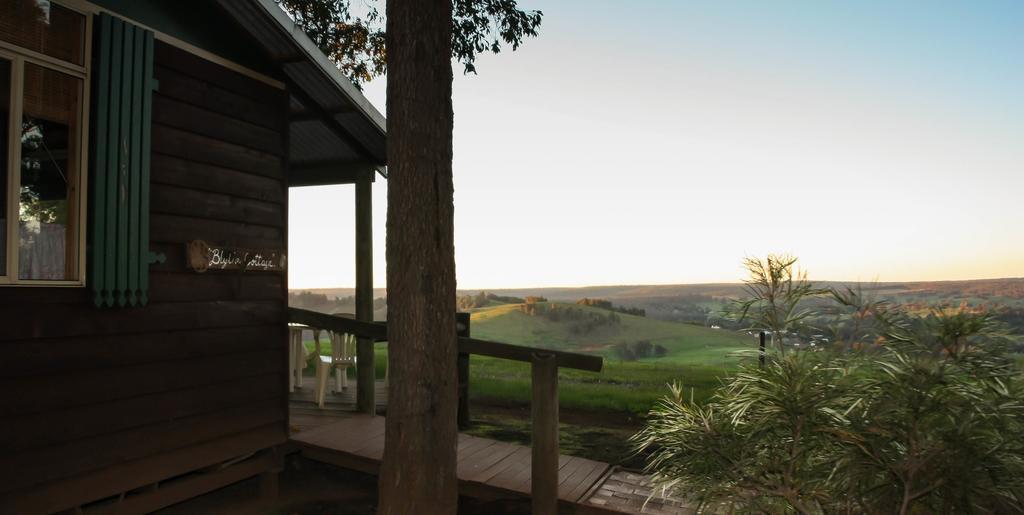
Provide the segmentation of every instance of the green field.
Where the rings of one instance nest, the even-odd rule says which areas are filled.
[[[561,370],[559,374],[559,397],[562,408],[598,411],[604,410],[644,415],[657,400],[666,394],[668,383],[677,382],[692,390],[696,400],[704,400],[719,383],[719,378],[728,372],[727,368],[636,362],[606,361],[603,372],[595,373],[572,370]],[[473,357],[471,361],[471,400],[490,404],[527,404],[530,394],[530,369],[528,364],[484,357]]]
[[[573,330],[573,321],[531,313],[521,304],[506,304],[493,298],[472,312],[472,337],[519,345],[603,355],[605,368],[599,373],[562,369],[559,376],[561,415],[560,445],[562,452],[631,467],[643,467],[644,458],[630,453],[628,439],[639,428],[651,407],[668,393],[668,383],[682,383],[686,395],[700,401],[710,396],[723,378],[745,359],[752,359],[756,344],[751,336],[724,329],[716,330],[685,322],[716,320],[725,299],[742,296],[741,284],[720,285],[646,286],[617,286],[576,289],[516,290],[491,292],[513,297],[540,295],[553,300],[536,304],[608,315],[605,309],[574,304],[581,297],[606,299],[618,306],[645,310],[647,317],[618,314],[618,323],[598,325],[585,331]],[[477,436],[530,444],[529,416],[530,374],[529,364],[479,356],[471,357],[470,384],[472,427],[467,431]],[[867,285],[867,289],[881,297],[927,314],[929,305],[958,305],[962,300],[973,306],[995,306],[1007,310],[1001,317],[1018,335],[1024,332],[1024,279],[939,283],[892,283]],[[664,356],[625,360],[620,346],[643,340],[664,348]],[[382,379],[387,358],[387,344],[377,344],[377,377]],[[841,282],[825,285],[842,287]],[[1024,368],[1024,352],[1019,361]]]
[[[741,361],[735,352],[754,348],[754,340],[745,334],[621,314],[619,323],[583,335],[571,333],[569,324],[523,313],[517,305],[499,305],[479,309],[472,313],[471,330],[473,337],[512,344],[601,355],[605,358],[603,371],[597,373],[561,368],[559,375],[560,403],[563,408],[593,411],[612,411],[644,415],[655,402],[666,394],[668,383],[679,382],[698,400],[706,398],[724,376]],[[527,363],[473,355],[470,367],[471,398],[477,403],[504,405],[526,405],[530,391],[530,369]],[[624,361],[615,356],[611,346],[620,343],[629,343],[644,339],[665,347],[667,352],[663,357]],[[376,365],[378,377],[382,377],[387,356],[387,344],[377,344]],[[599,308],[560,304],[577,309],[607,313]],[[329,354],[329,346],[323,345],[322,353]],[[306,342],[307,347],[312,351],[312,342]]]
[[[692,390],[696,399],[706,398],[722,377],[740,361],[734,352],[753,348],[753,340],[744,334],[623,314],[619,315],[619,323],[584,334],[574,334],[566,321],[557,322],[524,313],[517,304],[480,308],[472,313],[471,330],[473,337],[519,345],[602,355],[605,359],[604,370],[599,373],[562,369],[559,376],[560,401],[564,408],[644,413],[667,392],[667,383],[678,382]],[[530,373],[528,364],[475,356],[471,359],[471,395],[476,401],[489,402],[525,403],[529,400]],[[624,361],[618,358],[611,348],[616,344],[634,342],[644,339],[667,348],[664,357]],[[607,313],[598,308],[561,303],[565,307],[598,313]]]
[[[751,348],[752,340],[744,334],[637,316],[619,314],[620,323],[585,334],[571,334],[569,323],[552,321],[542,317],[524,314],[517,303],[478,309],[471,316],[471,332],[474,337],[519,345],[596,354],[613,359],[612,345],[645,340],[664,346],[669,351],[665,357],[641,361],[656,362],[666,367],[669,363],[690,366],[733,366],[736,360],[729,355],[732,351]],[[541,302],[539,306],[554,305],[602,314],[608,312],[602,309],[565,303]]]

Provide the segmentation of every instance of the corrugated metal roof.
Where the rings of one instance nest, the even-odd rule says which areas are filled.
[[[270,58],[276,61],[290,57],[294,52],[294,40],[286,31],[282,31],[274,19],[262,13],[260,9],[255,9],[254,2],[234,0],[220,1],[223,8],[233,15],[237,22],[254,35],[259,35],[258,39]]]
[[[292,165],[301,165],[351,161],[351,156],[356,153],[355,149],[325,127],[323,123],[315,120],[291,122],[289,128],[289,142]]]
[[[291,175],[301,174],[302,165],[315,164],[322,168],[336,162],[340,170],[361,164],[376,168],[386,164],[386,127],[384,117],[314,44],[308,37],[273,0],[217,0],[220,6],[263,47],[269,58],[278,65],[289,82],[290,100],[290,155]],[[296,176],[296,183],[304,182]]]
[[[312,63],[303,61],[294,63],[287,63],[282,66],[284,72],[292,81],[297,86],[324,111],[331,113],[341,110],[352,110],[352,104],[344,94],[330,82],[324,81],[322,76]]]

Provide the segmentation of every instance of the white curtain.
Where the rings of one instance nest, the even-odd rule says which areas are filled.
[[[19,278],[37,280],[66,280],[66,244],[67,230],[65,225],[45,223],[34,221],[22,221],[20,225],[19,266]]]

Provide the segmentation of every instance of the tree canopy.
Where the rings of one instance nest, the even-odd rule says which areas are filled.
[[[342,72],[358,86],[387,72],[384,19],[377,0],[366,0],[353,7],[351,0],[279,0],[279,2],[327,56],[337,64]],[[476,73],[475,63],[477,55],[486,52],[499,53],[505,45],[510,45],[514,51],[529,37],[536,36],[544,13],[538,10],[521,10],[515,0],[453,0],[452,57],[463,65],[466,73]]]

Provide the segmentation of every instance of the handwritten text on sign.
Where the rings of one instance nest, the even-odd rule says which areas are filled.
[[[200,273],[209,270],[269,271],[285,271],[286,257],[281,251],[269,249],[255,249],[221,246],[212,246],[201,240],[195,240],[188,243],[186,256],[188,267]]]

